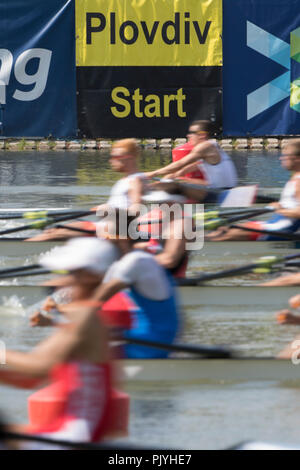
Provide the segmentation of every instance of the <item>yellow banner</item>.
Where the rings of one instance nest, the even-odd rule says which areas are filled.
[[[222,0],[76,0],[76,62],[78,66],[222,66]]]

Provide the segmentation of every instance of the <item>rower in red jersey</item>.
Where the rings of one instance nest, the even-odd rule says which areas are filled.
[[[200,120],[192,123],[187,134],[188,140],[185,150],[191,150],[180,158],[180,151],[175,149],[175,156],[172,163],[160,169],[150,172],[146,174],[148,178],[159,176],[163,176],[172,180],[189,176],[189,182],[198,185],[202,185],[207,188],[200,188],[184,186],[180,186],[174,181],[173,186],[169,183],[169,189],[176,190],[176,186],[186,196],[191,199],[204,202],[217,200],[217,194],[208,189],[229,189],[237,186],[237,175],[235,167],[229,156],[220,148],[216,142],[211,139],[213,133],[211,121]],[[160,183],[155,183],[156,187],[168,190],[163,181]]]

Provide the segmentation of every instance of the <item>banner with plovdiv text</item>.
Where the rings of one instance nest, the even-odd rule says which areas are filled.
[[[224,134],[234,136],[250,135],[254,136],[296,134],[300,134],[300,0],[224,0],[223,5],[223,53],[224,57],[223,80],[223,122]]]
[[[24,1],[16,0],[0,0],[0,136],[27,137],[66,137],[76,135],[77,129],[76,102],[75,30],[75,7],[74,0],[28,0]]]
[[[98,0],[76,0],[76,46],[78,125],[81,136],[92,137],[175,137],[184,136],[190,122],[196,119],[209,119],[215,122],[217,128],[221,126],[222,114],[221,106],[222,26],[222,0],[216,0]]]

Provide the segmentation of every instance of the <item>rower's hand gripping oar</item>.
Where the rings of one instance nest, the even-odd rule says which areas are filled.
[[[300,258],[300,253],[289,255],[284,257],[278,256],[267,256],[259,258],[257,261],[252,263],[235,268],[224,270],[214,273],[209,273],[193,278],[177,278],[176,281],[179,286],[196,286],[205,282],[227,277],[232,277],[247,273],[252,272],[263,274],[269,273],[272,267],[279,264],[296,258]]]
[[[77,213],[76,217],[74,217],[74,214],[56,218],[49,218],[38,220],[35,221],[30,224],[24,225],[17,227],[0,231],[0,235],[5,235],[11,233],[15,233],[20,231],[36,229],[41,229],[45,228],[50,225],[52,225],[58,222],[61,222],[74,219],[75,218],[83,217],[89,215],[91,215],[91,211],[87,211],[83,212]]]

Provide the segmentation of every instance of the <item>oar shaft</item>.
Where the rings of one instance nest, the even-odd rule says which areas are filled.
[[[9,212],[9,210],[5,216],[5,214],[1,214],[0,216],[0,220],[18,219],[27,218],[37,218],[46,217],[48,216],[53,217],[67,215],[74,215],[75,217],[83,212],[83,210],[77,209],[69,209],[63,210],[64,209],[56,211],[46,210],[33,210],[31,211],[29,210],[25,212],[24,211],[20,212]],[[90,210],[90,214],[92,215],[95,211]]]
[[[232,224],[231,223],[230,228],[235,228],[240,229],[246,231],[259,233],[269,235],[273,236],[272,237],[285,239],[295,241],[300,241],[300,235],[296,235],[295,233],[291,233],[282,231],[277,231],[258,229],[253,228]]]
[[[33,276],[47,274],[52,273],[49,270],[41,268],[42,269],[30,270],[16,273],[14,272],[6,274],[0,274],[0,279],[5,279],[17,277]],[[16,288],[17,290],[17,285]]]
[[[0,275],[8,274],[12,273],[16,273],[16,274],[21,272],[30,270],[38,268],[40,268],[40,265],[38,264],[30,264],[32,265],[23,266],[12,268],[1,269],[0,271]]]
[[[192,354],[199,355],[212,358],[213,357],[224,358],[228,358],[232,356],[232,353],[229,349],[217,346],[203,345],[199,345],[173,344],[168,344],[149,340],[134,338],[123,338],[126,342],[147,347],[163,350],[167,350],[171,352],[184,352]]]
[[[250,272],[255,269],[260,268],[267,266],[273,266],[276,264],[283,263],[289,260],[300,258],[300,253],[288,255],[282,258],[274,256],[271,260],[262,258],[256,262],[246,265],[213,273],[204,274],[198,277],[192,278],[177,278],[176,281],[179,286],[195,286],[207,281],[215,280],[220,278],[237,276],[237,275]]]

